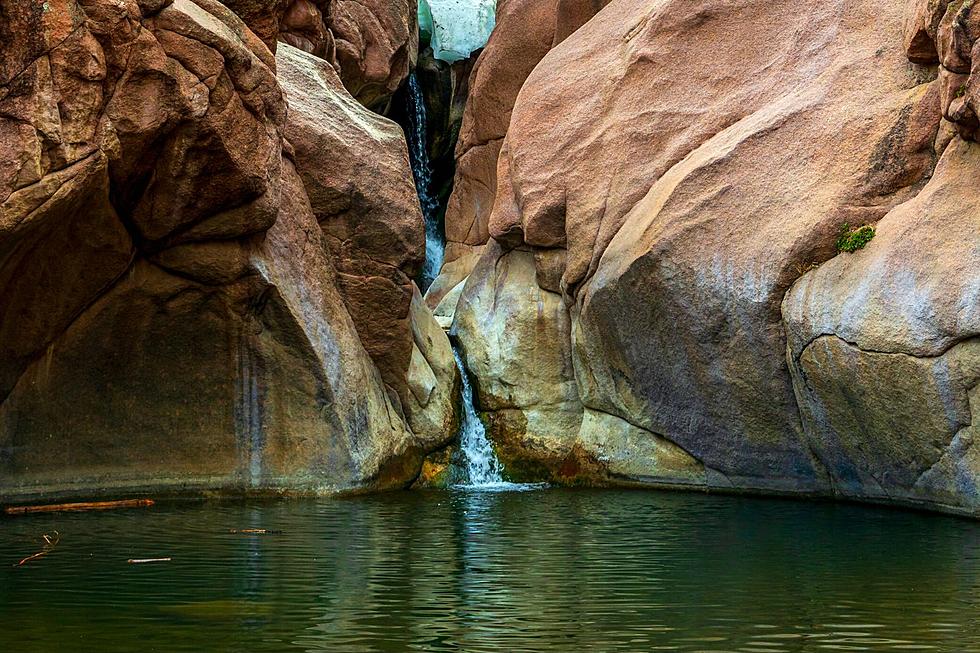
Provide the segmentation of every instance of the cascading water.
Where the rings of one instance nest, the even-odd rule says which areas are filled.
[[[423,268],[420,289],[424,292],[438,275],[443,260],[445,243],[440,222],[440,208],[438,200],[432,193],[432,173],[427,144],[427,121],[425,99],[414,70],[408,78],[408,94],[409,106],[407,110],[409,126],[407,137],[413,175],[425,223],[426,245],[425,263]]]
[[[454,343],[453,352],[457,367],[461,375],[463,412],[459,438],[460,453],[462,458],[460,467],[465,476],[464,484],[471,487],[492,486],[499,486],[503,484],[501,465],[494,453],[486,434],[485,428],[476,411],[473,399],[473,392],[467,372],[458,349]]]
[[[413,175],[425,221],[426,245],[426,258],[419,285],[423,293],[437,276],[442,264],[445,244],[440,205],[432,190],[432,171],[429,158],[426,107],[423,93],[416,75],[413,71],[408,78],[406,116],[408,125],[406,131]],[[459,448],[454,460],[454,484],[461,487],[484,490],[520,490],[540,487],[533,484],[517,484],[505,482],[502,477],[502,466],[494,453],[484,427],[475,408],[472,387],[460,353],[454,344],[453,352],[462,380],[463,415],[459,435]]]

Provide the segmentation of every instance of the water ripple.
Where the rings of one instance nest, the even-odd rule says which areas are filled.
[[[161,505],[149,510],[39,516],[0,520],[0,651],[222,651],[422,651],[513,652],[714,651],[760,653],[823,651],[980,651],[980,525],[961,519],[839,505],[632,491],[571,491],[526,487],[517,492],[468,490],[412,492],[340,500]],[[37,550],[41,533],[60,531],[63,540],[50,555],[17,569],[11,564]],[[128,566],[126,559],[171,556],[172,563]],[[281,535],[248,536],[229,532],[249,528],[281,530]]]

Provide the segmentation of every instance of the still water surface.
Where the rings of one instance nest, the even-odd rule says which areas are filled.
[[[768,653],[787,651],[980,651],[980,524],[950,517],[831,504],[635,491],[571,491],[479,492],[458,490],[402,493],[340,500],[161,505],[145,510],[31,516],[0,520],[0,652],[239,651],[488,651],[738,651]],[[50,555],[19,568],[11,565],[37,549],[41,533],[59,530],[63,539]],[[277,529],[282,534],[254,536],[229,533],[244,528]],[[171,556],[170,563],[128,565],[126,559]]]

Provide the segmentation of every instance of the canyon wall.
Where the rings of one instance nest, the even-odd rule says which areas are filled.
[[[980,387],[980,215],[970,183],[978,172],[972,50],[980,31],[970,3],[835,0],[805,7],[783,0],[614,0],[565,40],[554,38],[553,3],[503,3],[498,28],[476,66],[459,150],[457,183],[447,216],[447,263],[427,299],[438,315],[451,316],[497,449],[512,477],[563,482],[687,487],[845,497],[933,507],[971,513],[980,510],[977,458],[972,449]],[[835,244],[844,226],[874,225],[877,234],[862,250],[839,252]],[[520,70],[507,48],[535,51],[538,61]],[[508,21],[521,26],[506,40]]]
[[[127,492],[323,493],[404,487],[415,479],[425,455],[446,446],[456,432],[459,379],[443,325],[452,325],[498,454],[513,479],[831,496],[980,513],[980,455],[973,452],[980,398],[980,209],[973,183],[979,170],[980,86],[971,73],[980,22],[971,2],[832,0],[805,7],[785,0],[500,0],[492,37],[473,65],[421,56],[415,0],[0,0],[0,410],[0,502]],[[446,211],[446,262],[424,298],[414,283],[424,258],[424,227],[401,129],[387,118],[416,65],[422,78],[447,80],[435,123],[455,126],[465,92],[453,188]],[[838,245],[842,232],[873,226],[874,238],[853,252]],[[428,145],[444,156],[454,136],[437,133]]]
[[[0,450],[0,501],[125,492],[331,492],[402,487],[416,477],[423,456],[454,435],[457,375],[449,343],[412,283],[423,256],[423,224],[400,128],[355,102],[340,80],[355,68],[277,42],[281,2],[230,3],[247,22],[217,0],[50,0],[43,2],[1,1],[0,37],[5,44],[0,62]],[[414,37],[414,4],[403,3],[396,29],[371,33]],[[398,81],[354,83],[355,92],[396,86],[408,71],[406,64],[380,66]],[[399,5],[379,2],[384,17]],[[364,79],[378,78],[365,62]],[[377,50],[364,45],[366,63]],[[361,99],[370,105],[383,89]]]

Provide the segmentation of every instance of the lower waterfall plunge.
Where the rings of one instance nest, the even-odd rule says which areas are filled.
[[[406,131],[412,171],[424,218],[426,239],[425,260],[420,282],[420,291],[425,292],[439,273],[442,263],[445,246],[440,217],[440,205],[432,190],[432,172],[428,149],[427,119],[425,101],[416,73],[412,71],[408,77],[407,119],[410,126]]]
[[[453,354],[460,374],[462,386],[462,404],[463,412],[459,434],[459,450],[461,457],[458,465],[461,479],[465,485],[473,487],[498,486],[503,484],[501,464],[494,453],[486,434],[485,428],[476,411],[473,399],[473,390],[464,364],[457,346],[453,344]]]

